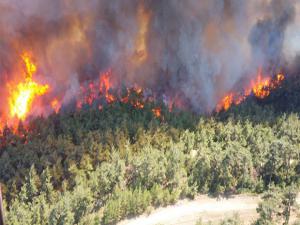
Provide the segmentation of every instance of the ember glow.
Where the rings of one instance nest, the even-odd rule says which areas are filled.
[[[143,109],[146,101],[150,101],[144,98],[143,89],[139,87],[133,87],[131,88],[127,88],[126,93],[126,95],[121,98],[121,102],[125,104],[129,104],[133,106],[134,108],[139,109]]]
[[[157,108],[152,109],[153,114],[158,118],[161,118],[162,116],[162,112],[161,108],[157,107]]]
[[[123,90],[122,91],[120,85],[117,85],[113,80],[114,76],[112,70],[107,71],[99,75],[99,82],[90,82],[88,85],[81,87],[81,97],[77,101],[77,108],[81,109],[83,105],[96,106],[101,112],[105,105],[111,105],[115,103],[120,103],[130,105],[133,109],[140,110],[144,109],[146,103],[152,103],[157,99],[153,96],[145,96],[143,88],[140,87],[136,84]],[[156,118],[161,118],[161,108],[157,107],[152,110],[153,114]],[[55,105],[58,103],[56,98],[52,103],[52,108],[55,109]]]
[[[61,105],[58,99],[56,98],[52,100],[51,105],[52,109],[57,113],[58,113],[61,107]]]
[[[23,76],[24,80],[16,84],[10,83],[8,85],[9,95],[8,100],[10,112],[9,119],[17,118],[24,121],[30,112],[33,103],[36,98],[43,95],[48,91],[49,87],[48,85],[41,85],[33,80],[33,75],[37,72],[37,67],[32,61],[31,57],[25,52],[21,57],[23,61],[25,67]]]
[[[238,105],[242,103],[246,98],[252,94],[257,98],[259,99],[263,99],[269,96],[272,90],[273,90],[279,87],[285,78],[283,74],[277,74],[276,77],[272,78],[268,76],[269,77],[264,77],[262,73],[262,69],[259,69],[256,78],[250,82],[250,86],[244,89],[245,90],[241,93],[230,93],[224,97],[216,107],[216,111],[219,112],[223,110],[226,111],[233,105]]]

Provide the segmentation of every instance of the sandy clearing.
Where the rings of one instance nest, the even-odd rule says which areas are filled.
[[[238,195],[227,198],[220,198],[222,199],[211,198],[207,196],[198,196],[196,199],[191,201],[185,200],[180,201],[175,205],[157,209],[153,211],[150,215],[143,215],[135,218],[122,221],[117,225],[156,225],[160,224],[165,225],[194,225],[200,217],[203,222],[213,221],[219,221],[234,215],[235,213],[239,214],[241,219],[246,223],[244,224],[249,224],[254,221],[257,217],[256,209],[260,200],[260,196],[246,195]],[[300,203],[300,196],[297,201]]]
[[[169,225],[190,225],[194,224],[201,217],[203,221],[218,220],[222,219],[234,214],[236,212],[247,215],[251,220],[256,218],[256,208],[259,201],[259,197],[253,196],[242,195],[240,196],[234,196],[228,199],[220,199],[212,198],[205,196],[198,196],[195,200],[191,201],[185,200],[179,202],[175,205],[157,209],[149,215],[143,215],[139,217],[132,219],[123,221],[118,224],[120,225],[154,225],[158,224]]]

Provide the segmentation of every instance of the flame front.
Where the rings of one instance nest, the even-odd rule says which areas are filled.
[[[143,88],[135,84],[131,87],[124,90],[126,92],[120,91],[120,86],[116,85],[113,79],[113,74],[111,68],[105,72],[100,74],[99,78],[99,82],[92,82],[87,85],[87,87],[83,86],[81,88],[81,98],[77,100],[77,107],[80,109],[84,105],[96,105],[100,111],[103,110],[103,106],[106,104],[110,105],[117,102],[129,105],[137,110],[143,110],[147,102],[152,102],[156,99],[148,97],[145,97]],[[160,107],[152,108],[153,115],[158,118],[162,118],[162,113]],[[103,100],[104,98],[105,102],[98,100]],[[53,110],[56,107],[52,106]]]
[[[263,77],[262,70],[263,69],[259,69],[258,72],[256,79],[251,81],[251,83],[250,87],[246,88],[242,93],[231,93],[225,96],[216,107],[216,111],[219,112],[223,110],[227,111],[233,104],[238,105],[242,103],[245,99],[253,93],[254,96],[259,99],[263,99],[269,96],[272,90],[276,89],[282,82],[285,78],[283,74],[277,74],[277,76],[273,79],[270,77]]]
[[[32,106],[33,102],[37,96],[42,96],[48,91],[49,87],[48,85],[41,85],[33,81],[33,76],[37,70],[37,66],[33,63],[29,54],[25,53],[21,57],[25,66],[24,77],[25,75],[25,81],[21,82],[16,85],[12,84],[8,84],[9,96],[8,101],[9,105],[10,117],[12,118],[16,117],[21,120],[25,120]]]
[[[221,102],[217,107],[217,111],[219,111],[223,109],[226,111],[230,108],[233,102],[234,95],[231,92],[230,94],[224,97]]]
[[[24,121],[28,116],[33,114],[33,110],[37,97],[45,95],[49,90],[49,85],[43,85],[36,82],[33,78],[37,71],[37,65],[34,63],[30,54],[26,53],[21,55],[22,63],[22,69],[17,78],[19,82],[12,81],[7,84],[8,91],[7,102],[9,107],[7,112],[2,115],[0,119],[1,126],[6,123],[10,126],[16,127],[16,121],[20,120]],[[77,107],[81,108],[83,104],[91,105],[95,105],[102,111],[104,104],[111,104],[118,102],[130,105],[137,110],[143,110],[147,102],[151,102],[155,101],[155,96],[149,96],[149,93],[139,86],[135,84],[132,87],[125,89],[125,93],[121,93],[119,84],[116,83],[111,69],[106,72],[100,74],[99,78],[96,82],[92,81],[85,86],[81,86],[81,92],[80,97],[77,101]],[[283,74],[279,74],[274,78],[268,77],[264,77],[260,69],[255,80],[251,80],[249,87],[244,89],[243,93],[236,93],[232,92],[225,96],[217,106],[216,111],[227,110],[233,105],[237,105],[243,102],[248,96],[252,94],[259,99],[262,99],[270,95],[271,91],[279,86],[285,78]],[[49,106],[54,112],[58,113],[63,104],[61,96],[54,96],[50,102]],[[164,116],[161,107],[153,106],[152,112],[155,117],[163,120]],[[165,104],[169,105],[169,109],[171,112],[174,104],[180,102],[176,97],[168,100]],[[43,109],[42,112],[48,111],[47,109]]]

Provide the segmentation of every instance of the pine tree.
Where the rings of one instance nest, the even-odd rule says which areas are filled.
[[[284,219],[284,225],[288,225],[290,220],[291,213],[295,210],[295,206],[297,205],[296,200],[298,192],[298,187],[297,189],[295,185],[291,185],[293,186],[288,187],[284,190],[282,203],[283,207],[283,214],[282,212]]]
[[[53,186],[51,181],[51,177],[52,179],[48,166],[43,172],[41,176],[41,192],[44,193],[45,193],[47,201],[50,203],[53,203],[54,199],[54,191]]]

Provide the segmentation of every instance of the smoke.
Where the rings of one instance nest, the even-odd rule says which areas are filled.
[[[283,46],[285,39],[285,33],[288,25],[294,20],[295,14],[295,9],[291,2],[292,1],[273,0],[270,4],[268,11],[270,11],[268,16],[267,14],[263,20],[259,20],[256,25],[252,28],[249,39],[253,50],[253,55],[258,64],[260,63],[265,66],[269,65],[271,68],[279,64],[282,59],[282,54]]]
[[[283,53],[284,45],[290,37],[286,37],[286,30],[295,23],[296,8],[300,4],[294,0],[255,0],[251,1],[241,0],[163,0],[113,0],[109,1],[105,0],[0,0],[0,82],[4,83],[16,76],[14,71],[19,54],[24,51],[31,51],[39,66],[38,79],[49,82],[52,96],[60,96],[65,105],[78,96],[80,85],[95,79],[103,72],[112,69],[115,79],[121,84],[129,85],[137,84],[150,89],[159,96],[176,97],[180,96],[187,106],[198,112],[208,112],[214,109],[221,97],[239,84],[255,75],[258,67],[262,67],[269,72],[277,70],[286,59]],[[0,91],[5,92],[3,85]]]

